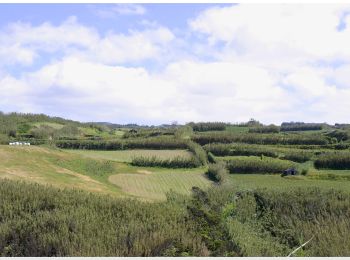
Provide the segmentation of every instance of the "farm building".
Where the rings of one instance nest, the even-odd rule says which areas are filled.
[[[294,168],[290,168],[286,170],[282,173],[282,176],[286,176],[295,175],[297,174],[297,170]]]

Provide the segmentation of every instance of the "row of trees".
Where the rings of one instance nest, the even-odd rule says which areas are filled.
[[[113,140],[101,140],[97,141],[93,140],[62,140],[56,142],[56,146],[60,148],[71,149],[76,149],[99,150],[115,150],[138,149],[187,149],[187,144],[183,140],[179,140],[174,138],[166,137],[153,137],[151,138],[145,138]]]
[[[261,156],[261,155],[269,157],[290,160],[296,162],[303,162],[311,160],[316,153],[313,151],[291,148],[287,148],[277,147],[262,145],[253,145],[236,143],[232,144],[214,143],[212,144],[208,144],[204,146],[205,150],[217,156]]]
[[[244,143],[255,144],[259,144],[268,145],[266,144],[274,145],[278,144],[285,145],[324,145],[328,144],[327,138],[319,134],[310,135],[296,134],[265,134],[263,135],[255,133],[227,133],[215,132],[210,134],[206,133],[197,134],[192,136],[192,140],[202,145],[210,143],[231,143],[235,142]]]
[[[328,153],[321,155],[316,159],[314,163],[315,167],[319,169],[323,168],[332,169],[336,169],[341,170],[350,169],[350,153],[348,152],[337,152],[333,153]]]
[[[227,128],[225,127],[229,124],[222,122],[199,122],[197,123],[191,122],[187,124],[192,127],[194,131],[204,132],[205,131],[223,131]]]
[[[133,157],[131,163],[133,166],[148,167],[154,167],[175,168],[193,168],[201,166],[201,162],[195,157],[193,156],[189,158],[185,157],[178,156],[170,159],[162,159],[158,157],[154,156],[150,157],[143,156]]]
[[[283,122],[281,125],[281,131],[303,131],[318,130],[322,130],[324,125],[324,124],[317,123],[313,123],[295,122]]]

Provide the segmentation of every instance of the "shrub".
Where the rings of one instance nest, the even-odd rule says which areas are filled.
[[[228,173],[224,162],[220,161],[220,162],[213,164],[209,164],[208,170],[207,170],[206,174],[210,180],[220,183],[224,181]]]
[[[208,161],[207,154],[203,148],[198,144],[192,141],[190,141],[187,143],[187,147],[194,155],[202,165],[206,165]]]

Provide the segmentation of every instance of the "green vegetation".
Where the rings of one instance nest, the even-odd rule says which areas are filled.
[[[203,122],[195,123],[191,122],[191,123],[187,124],[192,127],[194,131],[202,132],[207,131],[223,131],[226,129],[227,123],[219,122]]]
[[[126,162],[130,163],[133,157],[140,157],[138,156],[150,157],[155,156],[161,159],[171,159],[175,157],[179,156],[183,158],[191,158],[193,154],[188,151],[184,150],[143,150],[138,149],[134,150],[128,150],[112,151],[90,150],[64,150],[67,152],[81,155],[85,157],[96,159],[101,159],[119,162]]]
[[[138,157],[134,157],[132,160],[131,165],[135,166],[148,167],[154,167],[175,168],[195,168],[201,166],[201,164],[195,157],[187,158],[179,156],[176,157],[171,159],[161,159],[155,156],[149,157],[140,156]]]
[[[231,157],[227,158],[223,157],[226,162],[227,160],[227,167],[230,173],[281,173],[285,170],[289,168],[295,167],[295,164],[289,161],[277,159],[270,158],[252,157],[254,156],[249,157],[245,157]]]
[[[249,133],[279,133],[280,131],[280,127],[279,127],[275,125],[270,125],[266,126],[261,126],[250,128],[249,129]]]
[[[325,145],[329,143],[326,137],[319,134],[271,134],[247,133],[218,132],[212,132],[210,133],[204,133],[193,135],[192,140],[202,145],[213,143],[230,143],[235,142],[252,144],[275,145],[279,144],[284,145]]]
[[[209,179],[215,182],[221,183],[225,180],[228,173],[225,163],[224,164],[221,160],[220,162],[213,164],[209,164],[208,169],[206,173]]]
[[[336,152],[334,153],[329,153],[321,155],[320,157],[315,160],[315,167],[318,168],[338,169],[350,169],[350,153],[348,152]]]
[[[281,131],[307,131],[322,130],[324,125],[323,124],[311,123],[295,122],[291,122],[289,123],[285,122],[281,124]]]
[[[113,175],[109,177],[109,181],[121,188],[122,191],[143,200],[152,201],[162,201],[166,200],[166,194],[170,191],[189,196],[191,193],[191,187],[196,186],[205,189],[209,188],[211,186],[212,182],[205,177],[203,169],[175,169],[169,170],[153,168],[148,170],[139,170],[135,173],[122,173]]]
[[[293,255],[298,256],[346,256],[350,254],[350,143],[348,126],[306,123],[285,123],[280,126],[264,125],[253,119],[245,123],[228,123],[214,122],[164,125],[158,126],[121,125],[106,123],[83,123],[40,115],[0,113],[0,143],[28,140],[32,146],[18,146],[0,145],[0,256],[286,256],[306,241],[311,241]],[[297,168],[298,175],[281,177],[281,173],[288,168]]]

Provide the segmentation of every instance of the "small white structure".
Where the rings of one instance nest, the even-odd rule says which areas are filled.
[[[30,146],[30,143],[26,142],[10,142],[9,145],[12,146]]]

